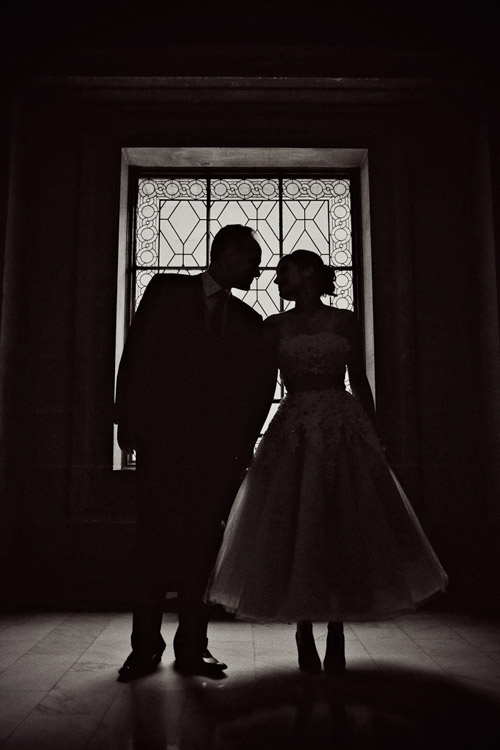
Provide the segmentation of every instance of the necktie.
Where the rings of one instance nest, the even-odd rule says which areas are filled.
[[[211,295],[211,301],[212,305],[209,314],[209,318],[208,325],[210,338],[216,341],[221,341],[223,337],[226,310],[226,306],[228,299],[228,295],[224,288]]]

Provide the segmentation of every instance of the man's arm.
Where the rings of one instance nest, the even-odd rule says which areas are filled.
[[[248,433],[249,437],[249,460],[253,453],[253,448],[259,436],[273,401],[275,395],[278,371],[277,362],[277,329],[268,318],[260,326],[258,351],[253,363],[254,368],[252,374],[252,394]]]
[[[147,366],[150,361],[154,347],[154,324],[157,317],[160,313],[159,308],[163,278],[160,273],[152,278],[145,291],[128,332],[117,375],[116,394],[114,420],[118,425],[118,443],[121,449],[127,452],[132,452],[136,447],[138,426],[141,410],[138,400],[140,395],[147,386]]]

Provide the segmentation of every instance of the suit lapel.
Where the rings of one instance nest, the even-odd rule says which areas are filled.
[[[224,339],[224,344],[231,346],[231,342],[235,341],[241,333],[242,318],[240,309],[238,304],[232,296],[230,296],[227,306],[227,312],[225,324]]]
[[[252,334],[253,328],[250,317],[238,298],[230,298],[228,305],[228,313],[226,323],[226,329],[224,339],[224,347],[234,355],[242,349],[246,349]]]

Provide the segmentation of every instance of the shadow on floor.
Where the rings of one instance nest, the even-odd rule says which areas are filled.
[[[379,750],[441,750],[446,747],[480,750],[500,747],[500,705],[481,694],[438,677],[427,674],[393,669],[382,671],[358,670],[336,677],[321,674],[316,676],[277,674],[250,681],[233,681],[214,686],[198,683],[192,687],[199,710],[199,721],[184,726],[177,745],[180,750],[294,750],[323,750],[327,748]]]

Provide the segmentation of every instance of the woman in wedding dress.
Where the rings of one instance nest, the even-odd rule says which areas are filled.
[[[314,252],[298,250],[280,260],[276,280],[281,298],[295,301],[295,307],[265,320],[271,356],[275,356],[287,392],[261,441],[232,508],[219,554],[205,598],[248,620],[297,622],[299,665],[304,671],[321,671],[321,661],[314,642],[312,622],[329,622],[324,668],[331,673],[345,669],[343,621],[380,620],[411,611],[445,589],[448,580],[408,500],[386,460],[377,432],[373,399],[365,371],[359,325],[353,313],[323,304],[322,296],[334,294],[335,272]],[[346,368],[352,393],[345,389]]]

